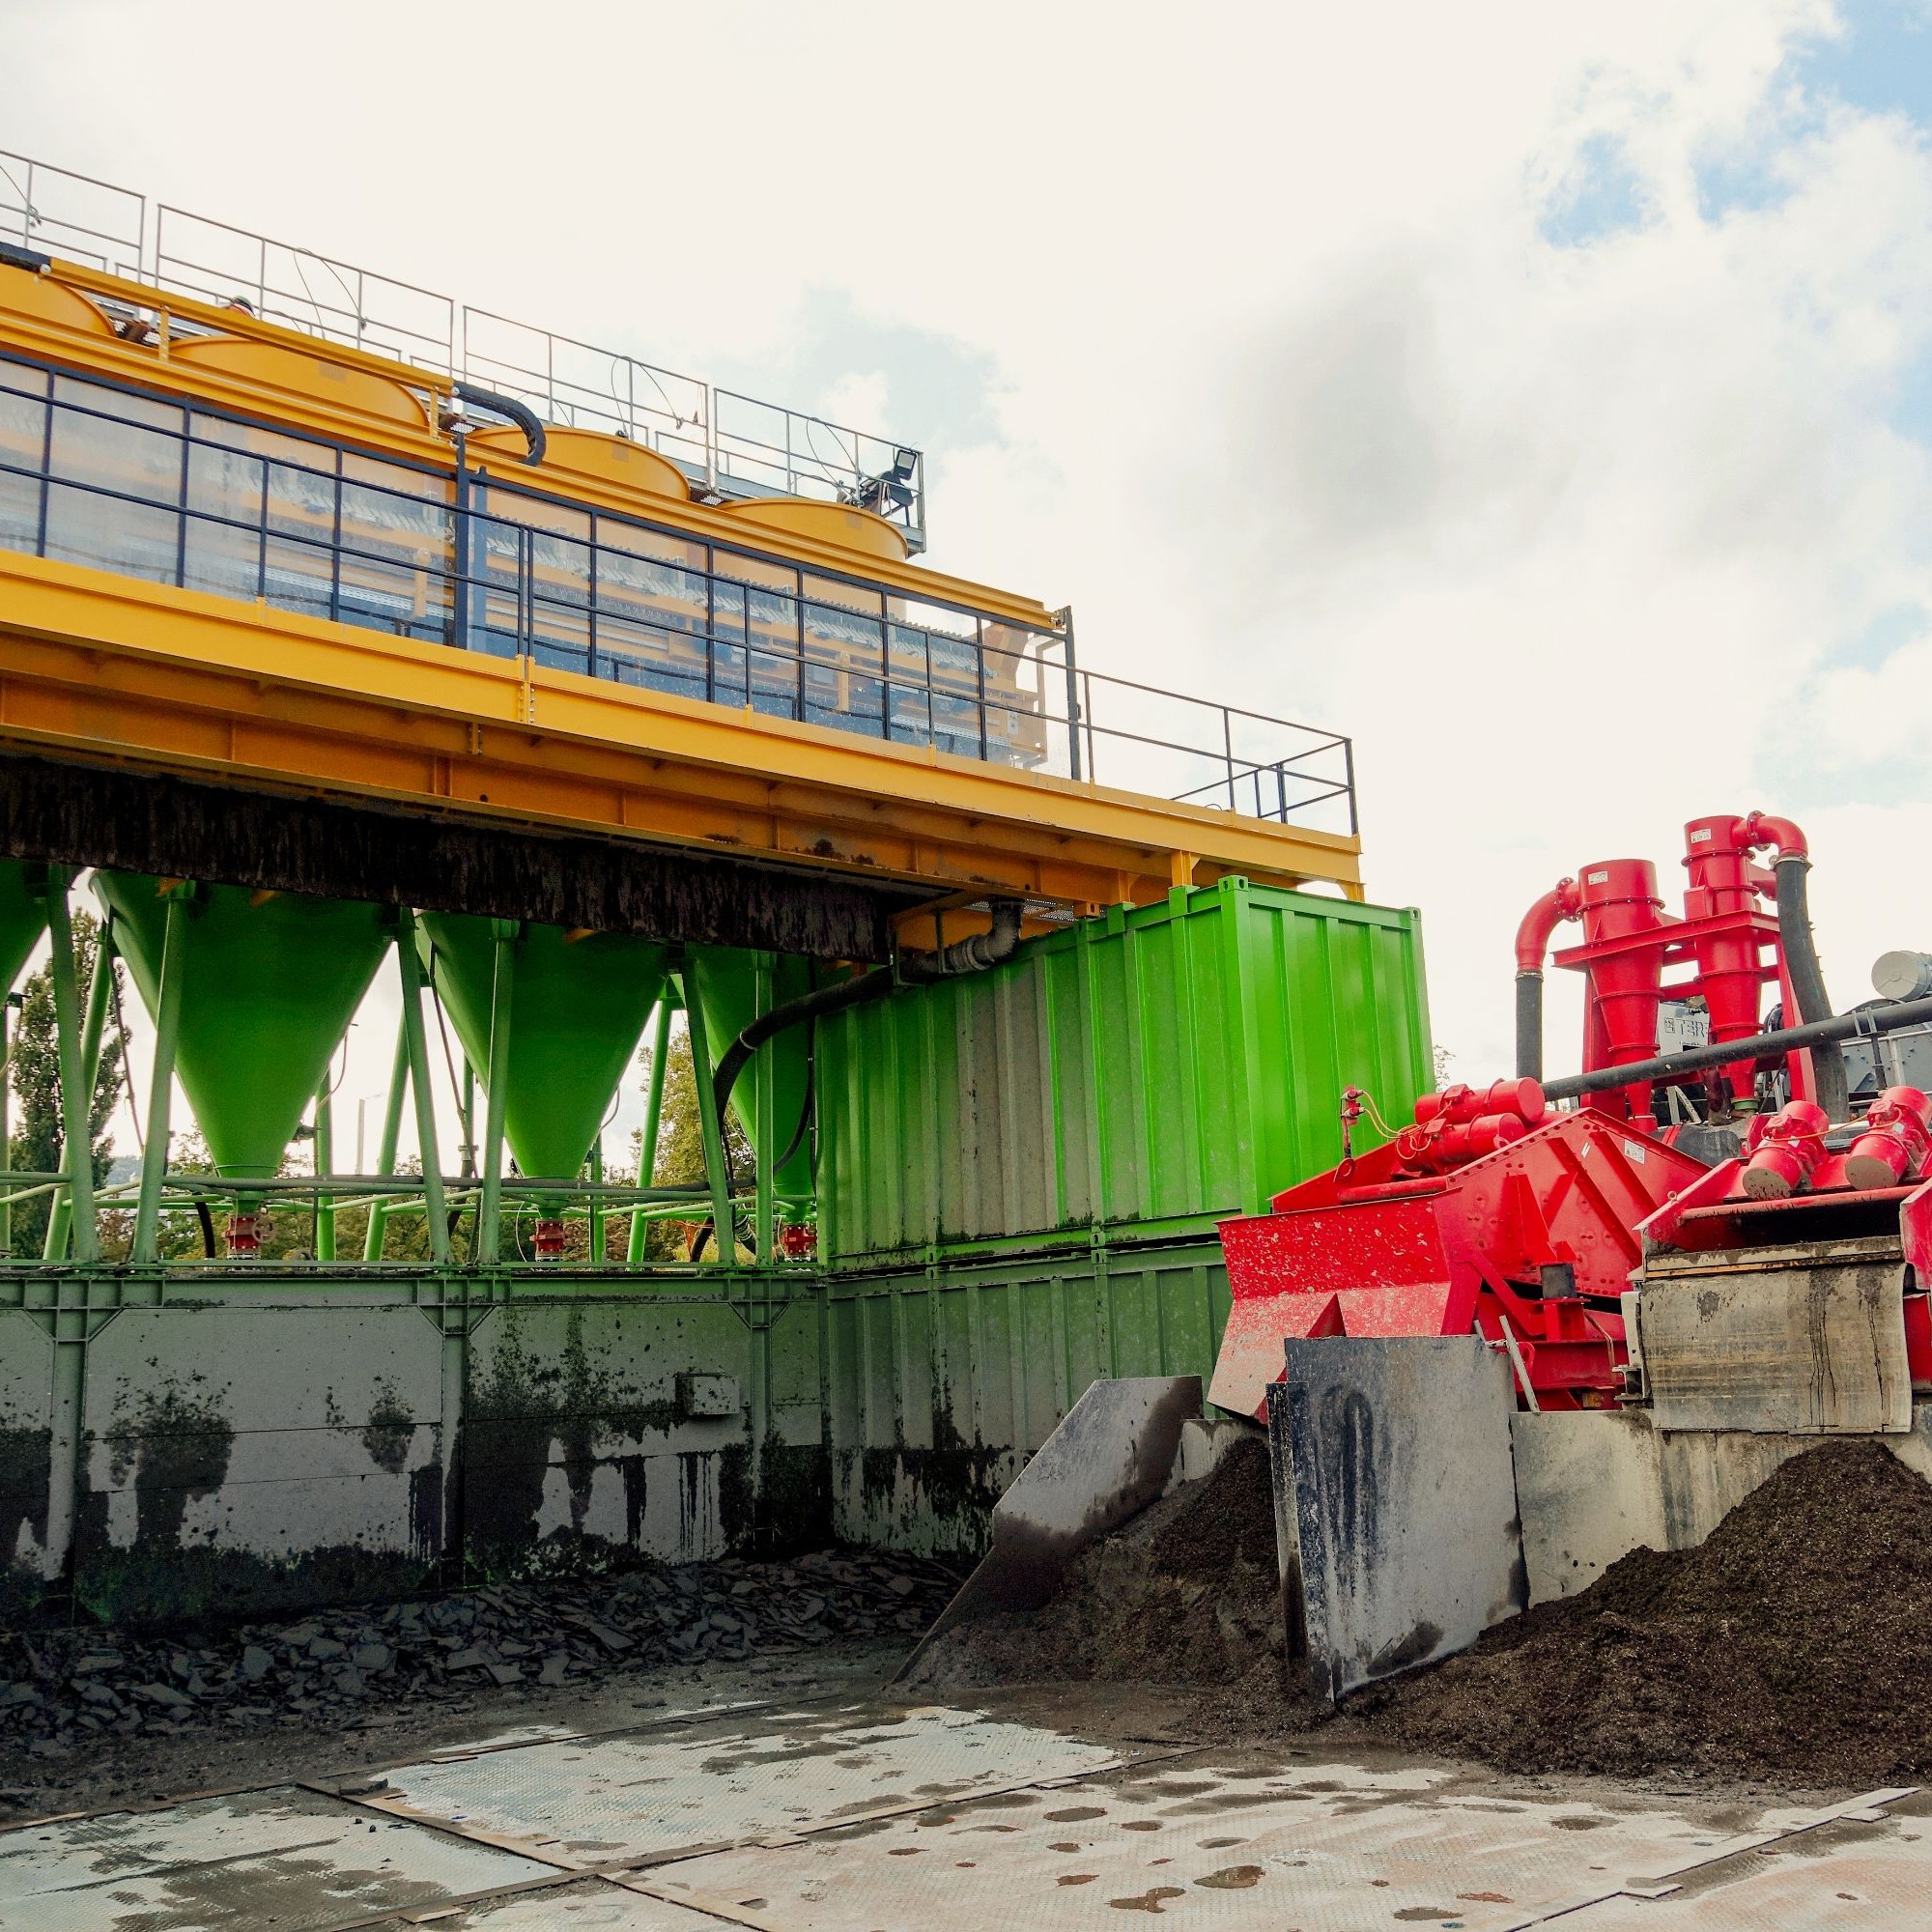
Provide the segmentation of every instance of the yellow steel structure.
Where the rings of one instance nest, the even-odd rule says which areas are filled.
[[[455,816],[469,820],[594,833],[928,886],[935,900],[996,886],[1084,909],[1154,899],[1174,885],[1236,874],[1281,886],[1324,881],[1361,897],[1358,838],[1159,798],[549,668],[527,655],[499,657],[0,548],[0,749]],[[205,407],[452,475],[458,460],[450,379],[59,260],[39,270],[0,264],[0,354]],[[1052,633],[1057,619],[1042,604],[923,569],[881,520],[833,505],[705,504],[652,471],[661,460],[611,439],[565,431],[535,482],[568,502],[635,513],[697,539],[743,546],[753,528],[761,552],[880,586],[884,597],[961,604],[1032,635]]]

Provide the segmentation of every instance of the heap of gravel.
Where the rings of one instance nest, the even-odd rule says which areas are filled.
[[[1790,1461],[1726,1517],[1702,1547],[1674,1552],[1634,1550],[1580,1593],[1492,1629],[1471,1653],[1351,1700],[1392,1743],[1479,1757],[1507,1769],[1637,1775],[1662,1771],[1742,1776],[1791,1774],[1819,1784],[1873,1786],[1932,1771],[1932,1487],[1874,1440],[1831,1442]]]
[[[647,1569],[619,1577],[504,1584],[389,1605],[315,1612],[294,1621],[154,1634],[64,1630],[0,1632],[0,1746],[48,1756],[113,1737],[181,1735],[219,1727],[232,1734],[281,1723],[349,1729],[373,1710],[460,1701],[477,1690],[581,1685],[673,1663],[781,1654],[844,1638],[909,1636],[925,1626],[955,1590],[957,1577],[940,1564],[876,1552],[828,1550],[775,1564],[729,1559],[699,1566]]]
[[[905,1680],[911,1688],[958,1689],[1065,1682],[1108,1682],[1223,1687],[1258,1677],[1277,1687],[1283,1642],[1267,1444],[1258,1434],[1234,1443],[1207,1478],[1177,1490],[1075,1559],[1053,1600],[1037,1612],[1001,1612],[956,1626],[936,1638]]]

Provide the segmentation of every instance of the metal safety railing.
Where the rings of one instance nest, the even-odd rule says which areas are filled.
[[[253,426],[176,401],[89,382],[24,361],[0,359],[0,548],[497,656],[526,656],[552,668],[979,760],[1106,783],[1267,819],[1355,831],[1352,752],[1347,737],[1077,667],[1069,612],[1052,630],[1034,630],[964,606],[916,602],[888,587],[551,498],[471,473],[420,470],[275,429],[270,450],[252,445]]]
[[[675,462],[694,486],[725,501],[786,494],[855,504],[881,514],[902,530],[915,553],[926,543],[924,458],[916,447],[729,390],[630,355],[460,304],[449,297],[298,245],[275,241],[22,156],[0,151],[0,238],[209,304],[237,307],[267,321],[512,396],[554,424],[621,433]]]

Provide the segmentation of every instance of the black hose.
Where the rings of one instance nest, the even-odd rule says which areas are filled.
[[[1808,859],[1795,853],[1778,857],[1775,867],[1780,948],[1793,989],[1798,1020],[1804,1025],[1830,1019],[1833,1014],[1818,960],[1808,910]],[[1849,1115],[1849,1089],[1842,1053],[1834,1040],[1816,1044],[1810,1050],[1816,1102],[1833,1122],[1843,1122]]]
[[[1543,1024],[1543,973],[1540,969],[1519,972],[1516,978],[1516,1073],[1518,1078],[1541,1080],[1543,1072],[1544,1029]]]
[[[1673,1080],[1687,1073],[1854,1037],[1875,1037],[1932,1021],[1932,996],[1911,1001],[1874,1004],[1838,1016],[1653,1059],[1543,1083],[1546,1099],[1556,1101],[1646,1082]]]
[[[526,406],[513,398],[459,381],[455,385],[455,395],[460,402],[503,416],[526,436],[527,449],[523,461],[532,467],[542,463],[547,447],[546,431],[540,418]]]
[[[900,983],[925,983],[1000,964],[1018,949],[1023,910],[1018,900],[993,900],[991,929],[930,953],[902,955],[896,973],[891,965],[812,991],[764,1014],[748,1026],[720,1059],[714,1076],[714,1100],[721,1125],[740,1073],[752,1055],[768,1040],[791,1027],[887,997]]]

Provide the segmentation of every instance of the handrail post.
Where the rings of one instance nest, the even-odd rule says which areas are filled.
[[[1055,617],[1064,640],[1069,754],[1069,778],[1077,781],[1083,779],[1083,765],[1080,742],[1081,707],[1076,659],[1073,614],[1069,605],[1056,611]]]

